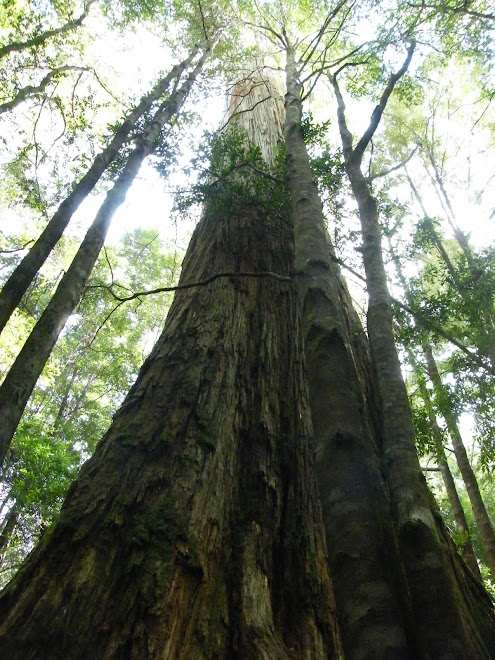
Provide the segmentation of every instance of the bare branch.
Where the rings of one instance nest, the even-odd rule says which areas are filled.
[[[287,45],[286,40],[283,35],[280,34],[271,28],[265,25],[253,23],[245,20],[244,24],[248,26],[256,29],[263,30],[266,34],[267,38],[273,43],[280,42],[285,50]]]
[[[311,40],[299,59],[301,69],[304,68],[311,59],[327,30],[331,22],[337,15],[339,13],[343,6],[347,4],[347,0],[342,0],[327,16],[314,38]],[[342,23],[338,30],[340,31]]]
[[[57,76],[68,71],[76,70],[84,72],[90,69],[83,67],[65,65],[51,70],[42,80],[39,85],[35,86],[29,85],[21,89],[11,101],[1,104],[0,105],[0,114],[2,114],[13,109],[30,97],[43,95],[44,91],[50,82]]]
[[[415,147],[408,157],[403,161],[397,165],[387,170],[382,171],[368,177],[368,183],[370,183],[376,179],[387,176],[393,172],[403,168],[408,164],[413,157],[417,151],[418,147]]]
[[[152,290],[136,292],[129,296],[123,297],[119,296],[113,292],[111,288],[105,285],[97,285],[89,286],[86,288],[103,288],[109,292],[115,300],[121,303],[127,302],[144,296],[167,292],[191,289],[195,287],[205,286],[221,278],[266,278],[286,282],[291,282],[293,278],[268,271],[262,272],[224,272],[218,273],[202,281],[192,282],[175,286],[161,287]]]
[[[31,244],[35,242],[35,241],[36,240],[32,239],[24,243],[21,247],[8,250],[0,250],[0,254],[11,254],[23,251]]]
[[[258,101],[252,106],[250,108],[244,109],[234,113],[222,126],[218,129],[220,132],[225,129],[227,125],[231,122],[231,120],[238,116],[247,112],[251,112],[256,107],[262,103],[264,102],[272,99],[272,96],[268,96]]]
[[[407,70],[410,64],[416,45],[416,41],[411,39],[406,58],[402,66],[397,73],[391,75],[387,85],[382,95],[378,104],[375,108],[372,114],[370,124],[355,148],[352,157],[357,162],[361,162],[364,152],[373,136],[380,122],[383,112],[392,93],[397,83]]]

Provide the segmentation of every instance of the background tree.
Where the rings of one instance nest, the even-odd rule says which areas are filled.
[[[62,278],[54,295],[27,340],[0,387],[0,417],[2,421],[0,460],[3,461],[28,399],[40,374],[67,319],[77,304],[105,240],[113,216],[117,208],[125,199],[126,194],[144,160],[153,149],[155,141],[161,136],[164,127],[172,121],[188,94],[210,53],[210,47],[207,45],[201,56],[181,84],[179,72],[175,87],[170,96],[161,103],[151,119],[150,125],[139,135],[136,146],[129,156],[124,167],[108,193],[69,268]]]
[[[156,230],[136,230],[133,234],[124,236],[118,248],[107,248],[97,264],[88,288],[69,327],[57,345],[38,383],[13,442],[12,450],[2,472],[1,489],[3,536],[8,544],[7,551],[2,551],[1,580],[4,584],[16,569],[42,530],[47,528],[58,512],[70,484],[83,461],[89,456],[110,423],[112,414],[130,387],[150,346],[150,334],[160,332],[168,305],[164,296],[149,296],[117,307],[114,298],[107,293],[107,287],[113,286],[121,292],[174,283],[178,266],[176,255],[166,250]],[[17,521],[14,529],[4,529],[14,515]],[[24,314],[30,314],[29,296]]]

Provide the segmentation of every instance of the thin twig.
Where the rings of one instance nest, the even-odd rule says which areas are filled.
[[[414,149],[406,159],[397,165],[387,170],[384,170],[368,177],[368,182],[370,183],[376,179],[387,176],[393,172],[405,167],[410,161],[413,157],[417,151],[418,148],[417,145]]]
[[[243,277],[252,278],[268,278],[286,282],[292,281],[291,277],[282,275],[268,271],[261,272],[224,272],[218,273],[204,280],[177,285],[173,286],[161,287],[152,290],[136,292],[129,296],[125,297],[118,296],[108,286],[102,285],[94,285],[87,288],[105,288],[112,296],[116,300],[122,303],[136,299],[144,296],[167,292],[190,289],[196,287],[205,286],[220,278],[239,278]]]

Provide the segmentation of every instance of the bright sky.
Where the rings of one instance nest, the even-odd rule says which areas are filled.
[[[177,221],[177,217],[172,217],[173,192],[175,188],[187,186],[187,181],[176,171],[166,182],[159,176],[150,163],[145,161],[124,202],[115,214],[106,242],[115,243],[125,233],[137,227],[150,228],[158,228],[163,240],[182,249],[186,248],[188,239],[194,227],[194,222],[187,218]],[[103,37],[97,40],[94,46],[94,60],[107,62],[115,74],[114,84],[117,93],[133,93],[138,97],[149,90],[161,71],[167,72],[178,59],[173,59],[157,37],[141,26],[124,41],[112,40],[110,48],[108,37]],[[221,97],[212,97],[188,108],[201,114],[201,125],[195,129],[194,133],[199,141],[204,130],[213,130],[218,126],[225,111],[225,99]],[[88,227],[104,198],[92,196],[83,203],[75,217],[76,221]],[[184,140],[181,146],[180,162],[183,167],[188,164],[193,155],[188,141]],[[99,28],[97,21],[94,21],[95,31]]]

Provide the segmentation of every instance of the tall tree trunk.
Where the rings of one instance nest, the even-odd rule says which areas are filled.
[[[0,535],[0,565],[1,567],[5,559],[5,552],[9,545],[13,534],[19,521],[20,513],[18,510],[17,503],[14,503],[9,512]]]
[[[478,483],[470,462],[454,415],[448,407],[448,400],[441,412],[445,419],[449,434],[452,440],[454,452],[458,466],[464,481],[480,536],[485,552],[492,579],[495,578],[495,531],[482,498]],[[425,343],[423,349],[426,357],[428,373],[437,393],[444,399],[448,398],[442,395],[445,391],[431,347]]]
[[[208,285],[180,291],[175,297],[162,334],[110,428],[72,487],[58,521],[0,597],[0,656],[14,658],[177,658],[315,659],[341,657],[317,488],[313,475],[309,409],[304,379],[297,296],[292,283],[269,277],[239,277],[221,277]],[[222,272],[267,272],[288,276],[293,267],[292,231],[286,217],[269,216],[256,205],[252,208],[232,208],[214,216],[207,213],[193,235],[183,266],[181,283],[202,280]]]
[[[173,80],[178,80],[200,50],[196,47],[183,62],[173,67],[167,76],[161,79],[150,93],[144,97],[134,110],[130,112],[108,145],[95,159],[88,171],[76,185],[68,196],[60,205],[40,236],[6,282],[0,292],[0,332],[1,332],[24,295],[39,270],[61,237],[70,220],[79,206],[94,188],[102,175],[115,158],[131,132],[135,127],[137,120],[152,108],[153,104],[164,95]]]
[[[344,101],[335,76],[331,79],[337,99],[339,128],[342,140],[346,170],[358,207],[362,230],[363,256],[369,300],[368,315],[368,333],[379,402],[384,470],[391,498],[401,557],[405,567],[415,620],[415,631],[421,657],[490,657],[495,651],[495,631],[491,606],[481,618],[485,631],[490,631],[484,640],[477,614],[471,611],[475,591],[481,587],[476,583],[471,593],[465,585],[472,578],[456,560],[456,551],[436,510],[423,476],[416,451],[413,423],[394,339],[391,306],[381,248],[381,233],[376,202],[361,169],[362,157],[380,121],[383,111],[396,83],[407,69],[414,47],[412,43],[402,70],[392,76],[373,113],[369,127],[355,147],[346,122]]]
[[[457,527],[465,539],[461,551],[464,560],[475,576],[482,582],[482,578],[472,543],[470,532],[462,505],[459,498],[453,477],[448,464],[443,442],[442,432],[437,422],[430,393],[427,388],[422,375],[422,370],[414,354],[410,349],[406,348],[408,360],[416,375],[420,395],[423,400],[431,427],[435,450],[435,455],[439,469],[441,473]],[[392,258],[400,284],[403,288],[404,294],[409,305],[413,304],[408,283],[404,275],[399,258],[393,247],[389,236],[389,253]],[[414,188],[411,179],[409,184]],[[452,264],[450,264],[454,273]]]
[[[449,503],[451,507],[457,529],[463,537],[463,542],[461,550],[461,554],[466,563],[475,576],[482,582],[482,578],[472,543],[470,531],[451,471],[448,463],[443,444],[442,433],[435,416],[432,406],[431,398],[427,389],[422,382],[420,385],[420,393],[426,407],[428,416],[430,423],[434,441],[436,459],[444,484],[446,490]]]
[[[66,321],[78,303],[102,247],[114,213],[123,202],[128,190],[135,178],[143,161],[150,154],[154,143],[164,125],[174,117],[186,97],[209,54],[209,50],[205,50],[201,58],[180,88],[173,93],[157,110],[149,127],[141,137],[114,185],[107,195],[69,268],[62,278],[53,297],[32,331],[6,377],[0,388],[0,464],[4,461],[6,454],[27,402]]]
[[[468,567],[481,582],[482,578],[473,546],[470,532],[465,515],[447,459],[443,445],[437,444],[437,463],[441,473],[458,532],[462,535],[462,541],[461,554]],[[435,420],[432,424],[432,428],[435,435],[440,430]]]
[[[368,357],[364,333],[353,309],[349,293],[334,261],[317,188],[312,178],[309,160],[301,129],[301,93],[293,52],[289,49],[287,55],[287,83],[285,135],[288,167],[288,183],[292,200],[295,223],[295,267],[302,309],[307,371],[316,455],[316,466],[329,552],[329,564],[334,586],[344,649],[348,658],[401,658],[410,657],[414,644],[406,583],[398,553],[390,506],[380,466],[371,402],[370,373],[366,368]]]

